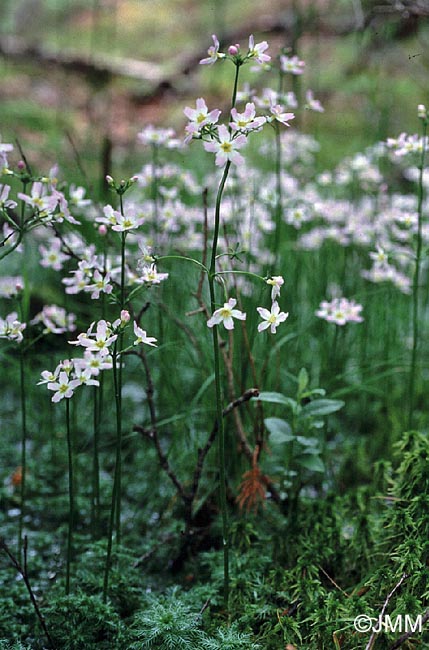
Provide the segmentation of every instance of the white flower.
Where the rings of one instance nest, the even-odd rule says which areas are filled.
[[[280,290],[284,283],[284,278],[281,276],[272,276],[272,277],[266,280],[266,283],[272,286],[271,295],[271,299],[273,303],[280,294]]]
[[[91,352],[97,353],[101,356],[107,356],[109,353],[109,346],[117,340],[117,335],[113,335],[109,325],[104,319],[97,322],[97,329],[95,334],[92,330],[96,322],[92,323],[90,327],[86,333],[79,334],[77,341],[70,341],[69,344],[83,346]]]
[[[225,54],[219,52],[219,45],[220,47],[219,41],[216,35],[212,35],[213,45],[209,47],[207,52],[209,56],[205,58],[200,60],[199,63],[203,65],[209,65],[214,63],[220,58],[224,58]]]
[[[262,64],[266,63],[271,60],[270,56],[264,53],[269,47],[267,42],[263,41],[255,45],[253,35],[249,35],[249,50],[248,54],[249,58],[255,58],[258,63]]]
[[[26,328],[26,324],[22,323],[18,320],[18,316],[16,312],[12,312],[4,319],[0,318],[0,338],[5,338],[9,340],[14,340],[19,343],[23,341],[23,336],[22,331]]]
[[[246,314],[237,309],[233,309],[237,303],[236,299],[230,298],[227,303],[224,303],[223,307],[215,311],[212,316],[207,322],[207,326],[211,328],[215,325],[222,323],[224,324],[225,329],[230,330],[234,329],[234,325],[233,318],[241,320],[246,320]]]
[[[157,339],[153,337],[148,337],[146,332],[139,327],[135,321],[134,324],[134,332],[136,339],[133,344],[136,345],[143,343],[152,346],[157,347],[156,344]]]
[[[148,265],[146,264],[138,265],[138,270],[141,274],[137,281],[139,283],[158,284],[168,278],[169,273],[158,273],[156,266],[153,262],[152,264]]]
[[[113,286],[110,282],[110,274],[108,271],[104,277],[98,269],[95,269],[93,277],[93,284],[86,285],[84,288],[84,292],[91,292],[91,299],[98,299],[101,292],[104,293],[109,294],[113,291]]]
[[[237,149],[239,149],[246,145],[247,141],[246,136],[242,134],[235,137],[230,133],[225,125],[220,125],[218,131],[218,141],[204,142],[204,147],[206,151],[216,153],[215,161],[217,166],[224,166],[228,160],[237,165],[242,165],[244,161],[243,157],[238,153]]]
[[[47,389],[55,391],[51,401],[56,403],[65,398],[70,398],[73,396],[75,388],[80,385],[79,379],[70,379],[69,375],[65,371],[61,371],[59,375],[58,381],[50,382],[47,385]]]
[[[280,323],[284,322],[288,317],[289,313],[281,312],[277,300],[272,303],[271,311],[261,307],[258,307],[257,310],[259,314],[263,320],[258,326],[258,333],[270,327],[271,334],[276,334],[276,329]]]

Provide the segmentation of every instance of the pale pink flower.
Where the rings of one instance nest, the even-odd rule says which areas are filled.
[[[112,369],[113,365],[112,357],[110,355],[102,356],[87,349],[84,352],[83,358],[73,359],[74,365],[76,369],[81,369],[89,371],[94,376],[98,376],[101,370],[105,370]]]
[[[314,98],[313,93],[311,90],[307,90],[306,93],[306,101],[305,108],[306,108],[313,111],[323,113],[324,109],[320,101]]]
[[[243,113],[238,113],[237,109],[233,108],[231,111],[231,116],[233,120],[229,125],[233,131],[242,131],[247,132],[253,130],[260,130],[266,121],[266,117],[256,117],[256,111],[254,103],[248,102]]]
[[[77,341],[69,341],[70,344],[75,345],[79,345],[87,349],[92,352],[97,353],[103,357],[109,354],[109,347],[117,340],[117,334],[113,335],[110,327],[105,320],[100,320],[97,324],[96,333],[93,332],[94,323],[93,322],[86,333],[79,334]]]
[[[79,379],[71,379],[69,375],[65,371],[61,371],[59,374],[58,381],[50,382],[47,385],[48,390],[55,391],[51,401],[56,403],[65,398],[69,399],[73,396],[75,388],[77,388],[80,384]]]
[[[363,317],[359,314],[362,310],[362,305],[356,303],[355,301],[344,298],[335,298],[330,302],[326,301],[322,301],[316,313],[318,317],[341,326],[342,326],[349,322],[363,322]]]
[[[242,134],[236,137],[229,133],[228,128],[224,125],[220,125],[218,131],[219,140],[204,143],[205,150],[211,152],[216,153],[215,161],[217,166],[224,166],[228,160],[237,165],[242,165],[244,161],[243,157],[238,153],[237,149],[239,149],[246,145],[247,141],[246,136]]]
[[[262,64],[266,63],[271,60],[270,56],[264,53],[268,48],[268,42],[264,41],[255,45],[253,35],[249,35],[249,47],[248,58],[255,58],[258,63]]]
[[[41,266],[48,268],[52,268],[53,270],[60,271],[63,267],[63,263],[69,259],[68,255],[62,252],[62,243],[60,239],[55,237],[49,241],[49,246],[41,245],[38,247],[42,257],[40,261]]]
[[[31,193],[30,195],[22,193],[18,193],[18,197],[37,211],[42,216],[46,216],[53,213],[57,204],[57,199],[55,196],[46,194],[46,189],[43,183],[38,181],[32,184]]]
[[[145,344],[155,347],[157,347],[156,343],[157,339],[153,337],[148,337],[146,332],[138,326],[136,322],[134,322],[134,333],[137,339],[134,341],[134,345]]]
[[[10,298],[16,296],[23,288],[24,284],[22,276],[5,276],[0,278],[0,298]]]
[[[158,273],[156,266],[153,262],[152,264],[148,265],[146,264],[138,265],[140,276],[137,280],[137,283],[158,284],[167,279],[169,274],[167,273]]]
[[[270,110],[271,116],[267,117],[267,121],[271,121],[275,120],[289,127],[291,125],[287,122],[295,118],[295,114],[290,112],[286,112],[283,106],[279,104],[274,104],[270,106]]]
[[[0,185],[0,208],[10,208],[12,209],[17,207],[17,202],[13,200],[8,198],[11,188],[9,185],[3,184],[5,185]]]
[[[196,101],[196,108],[194,109],[187,107],[184,109],[184,113],[190,121],[188,125],[185,128],[187,135],[185,139],[186,142],[190,141],[194,136],[198,135],[203,127],[209,124],[215,124],[218,120],[221,113],[220,109],[214,109],[209,112],[205,100],[199,97]]]
[[[237,303],[236,299],[230,298],[227,303],[224,303],[223,307],[216,310],[211,317],[207,322],[207,326],[210,328],[223,322],[225,329],[230,330],[234,329],[234,324],[233,319],[246,320],[246,314],[239,310],[234,308]]]
[[[216,35],[212,35],[213,45],[209,47],[207,52],[209,56],[206,58],[200,60],[199,63],[203,65],[209,65],[214,63],[221,58],[225,58],[225,54],[219,52],[219,48],[220,46],[219,41]]]
[[[21,343],[23,339],[23,335],[22,333],[26,327],[26,324],[19,321],[17,312],[13,312],[8,314],[5,319],[0,318],[0,338],[3,338]]]
[[[272,304],[271,311],[268,310],[262,307],[258,307],[257,310],[259,314],[263,320],[258,326],[258,332],[264,331],[269,328],[271,333],[274,334],[276,333],[276,327],[287,319],[289,314],[281,311],[278,302],[274,301]]]
[[[72,313],[66,313],[65,309],[54,304],[55,305],[45,305],[42,310],[31,320],[31,324],[35,324],[42,323],[44,327],[43,333],[61,334],[68,331],[71,332],[76,329],[75,323],[76,315]]]
[[[111,277],[109,272],[106,272],[103,276],[98,269],[95,269],[94,274],[92,280],[93,280],[92,284],[87,284],[84,288],[84,292],[91,292],[91,299],[97,299],[100,297],[100,293],[110,294],[113,290],[113,286],[110,282]]]

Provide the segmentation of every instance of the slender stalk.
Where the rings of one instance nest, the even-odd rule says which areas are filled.
[[[123,333],[121,330],[114,344],[112,357],[113,365],[113,374],[116,414],[116,452],[114,476],[108,532],[106,560],[105,566],[103,586],[103,602],[106,602],[107,598],[113,536],[114,527],[116,527],[116,542],[120,545],[121,537],[121,484],[122,462],[122,369],[121,355],[117,352],[123,349]],[[123,232],[121,239],[121,269],[120,292],[120,305],[122,310],[125,304],[125,252],[126,232]],[[124,214],[122,195],[120,195],[120,203],[121,213]]]
[[[283,198],[281,178],[282,160],[282,151],[280,125],[276,120],[275,125],[275,138],[276,158],[275,163],[276,185],[276,207],[275,220],[274,243],[275,264],[277,267],[279,252],[279,246],[282,239],[282,227],[283,205]]]
[[[92,536],[94,540],[98,536],[100,511],[100,491],[99,468],[99,444],[100,422],[100,412],[99,403],[98,388],[94,385],[94,400],[93,404],[94,412],[94,420],[93,424],[94,428],[93,436],[93,465],[92,488],[91,513],[91,520]]]
[[[20,496],[20,512],[18,538],[18,553],[19,561],[22,562],[23,527],[25,514],[26,501],[26,454],[27,432],[26,404],[25,375],[24,351],[21,350],[20,355],[20,388],[21,410],[21,429],[22,433],[21,444],[21,473]]]
[[[67,596],[70,592],[70,570],[72,558],[73,546],[74,511],[74,485],[73,462],[73,449],[70,422],[70,403],[69,399],[66,399],[66,425],[67,437],[68,459],[69,498],[69,509],[68,532],[67,552],[66,573],[66,583],[65,592]]]
[[[220,484],[219,488],[220,504],[222,516],[223,558],[224,572],[224,579],[223,592],[225,609],[228,610],[229,592],[229,530],[226,491],[226,469],[225,446],[225,433],[223,419],[222,396],[220,365],[219,342],[217,327],[212,327],[212,338],[214,362],[216,407],[216,418],[218,426],[218,448],[219,478]],[[229,159],[226,163],[217,193],[215,207],[215,219],[208,279],[210,296],[211,314],[216,310],[215,285],[217,251],[220,226],[220,213],[222,197],[231,164]],[[235,104],[238,84],[239,65],[236,65],[235,77],[232,98],[232,108]]]
[[[419,285],[421,270],[421,264],[423,240],[422,236],[423,216],[423,201],[424,195],[423,178],[426,148],[427,120],[422,120],[422,149],[419,167],[418,194],[418,207],[417,205],[418,220],[415,265],[413,281],[412,306],[412,329],[413,333],[409,384],[409,403],[408,428],[411,429],[413,425],[413,415],[415,400],[416,366],[417,364],[417,354],[419,335],[419,314],[420,310],[419,289]]]

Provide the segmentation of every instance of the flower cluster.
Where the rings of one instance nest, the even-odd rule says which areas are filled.
[[[362,310],[362,306],[354,301],[343,297],[339,298],[335,298],[331,301],[322,301],[316,313],[318,317],[341,326],[349,322],[354,322],[359,323],[364,321],[363,317],[359,314]]]
[[[271,333],[275,334],[278,325],[285,321],[289,314],[281,311],[278,303],[276,299],[280,294],[280,287],[284,284],[284,280],[282,276],[273,276],[265,281],[272,287],[271,292],[272,305],[271,310],[261,307],[257,307],[257,311],[263,320],[258,326],[258,333],[270,328]],[[236,308],[237,300],[231,297],[222,307],[216,310],[207,322],[207,326],[211,328],[222,323],[227,331],[234,329],[234,318],[242,321],[246,320],[246,314],[240,310]]]

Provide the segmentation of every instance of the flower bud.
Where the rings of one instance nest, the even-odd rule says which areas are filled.
[[[114,185],[114,180],[111,175],[106,175],[105,179],[108,184],[110,185]]]
[[[238,49],[237,45],[230,45],[228,49],[228,54],[232,56],[236,56],[237,55],[239,50]]]
[[[26,167],[25,162],[23,160],[19,160],[17,164],[17,167],[19,171],[23,171]]]
[[[105,224],[101,224],[98,229],[98,233],[102,236],[105,236],[107,233],[107,228]]]
[[[130,314],[128,310],[121,310],[120,317],[120,322],[122,327],[124,327],[130,320]]]
[[[421,119],[427,119],[428,115],[427,116],[427,111],[425,105],[421,104],[419,104],[417,108],[418,118]]]

